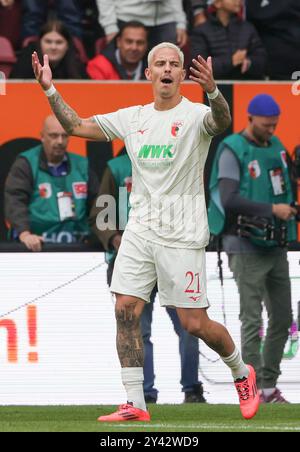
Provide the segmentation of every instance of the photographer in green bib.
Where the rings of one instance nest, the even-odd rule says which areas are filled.
[[[12,239],[17,239],[25,245],[30,251],[41,251],[43,243],[80,243],[86,240],[90,232],[87,220],[90,208],[98,190],[98,182],[96,174],[88,168],[88,162],[86,158],[67,151],[69,137],[54,115],[50,115],[45,119],[41,133],[41,144],[19,155],[9,171],[5,186],[5,216],[10,226],[10,235]]]
[[[256,370],[261,401],[267,403],[287,403],[276,385],[280,374],[280,365],[292,320],[291,291],[286,245],[290,242],[296,240],[296,220],[297,211],[294,205],[294,199],[287,161],[287,155],[283,145],[274,134],[280,115],[280,108],[271,95],[259,94],[252,99],[248,107],[248,124],[241,133],[233,134],[225,138],[218,147],[213,165],[210,182],[210,201],[208,211],[209,224],[211,234],[222,238],[222,248],[227,253],[230,267],[239,289],[242,351],[243,359],[253,365]],[[268,314],[268,327],[262,354],[260,352],[260,341],[259,330],[261,325],[263,302]]]

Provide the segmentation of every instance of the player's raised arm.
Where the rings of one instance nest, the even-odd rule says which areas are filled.
[[[44,55],[43,67],[40,62],[37,54],[35,51],[32,55],[32,65],[35,76],[48,98],[51,107],[55,115],[65,130],[68,134],[85,138],[106,141],[106,137],[95,121],[93,117],[84,119],[79,117],[77,113],[65,102],[52,83],[52,72],[49,63],[48,55]]]
[[[195,66],[190,68],[191,74],[189,78],[202,86],[208,97],[210,103],[211,111],[207,113],[204,119],[204,125],[208,133],[213,136],[222,133],[228,128],[231,123],[231,116],[228,104],[222,94],[218,89],[213,76],[212,65],[212,61],[211,57],[208,57],[207,61],[199,55],[198,55],[197,59],[193,59],[193,65]]]

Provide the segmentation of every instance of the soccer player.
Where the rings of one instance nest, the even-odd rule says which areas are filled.
[[[32,57],[33,68],[36,78],[45,92],[54,113],[68,134],[95,140],[111,140],[117,137],[124,140],[132,165],[132,191],[130,199],[131,211],[115,265],[111,288],[116,297],[117,349],[121,367],[122,381],[127,393],[127,403],[120,406],[116,412],[98,419],[105,422],[124,421],[150,421],[150,415],[146,407],[143,392],[143,343],[140,331],[139,321],[145,302],[149,302],[149,296],[157,281],[160,303],[164,306],[173,306],[176,310],[183,327],[190,333],[201,339],[220,356],[231,370],[238,394],[242,415],[249,420],[257,413],[259,402],[254,369],[243,362],[240,354],[226,328],[208,317],[207,309],[209,305],[206,294],[205,250],[209,237],[203,182],[203,169],[212,137],[224,131],[231,122],[229,106],[214,82],[211,57],[205,60],[200,56],[193,60],[190,79],[199,84],[208,95],[211,108],[199,103],[193,103],[180,95],[180,86],[185,77],[183,55],[178,47],[170,43],[160,43],[149,52],[145,78],[152,82],[154,102],[148,105],[125,108],[112,113],[82,119],[62,98],[52,83],[52,76],[46,54],[42,66],[35,52]]]

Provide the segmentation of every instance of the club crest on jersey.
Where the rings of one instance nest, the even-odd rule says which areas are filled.
[[[44,199],[48,199],[51,197],[52,193],[52,188],[50,183],[42,183],[38,185],[39,193],[40,197]]]
[[[261,174],[261,170],[259,164],[257,160],[253,160],[255,161],[251,161],[248,165],[249,175],[250,173],[251,178],[255,179],[259,177]]]
[[[171,132],[172,136],[177,137],[179,133],[181,127],[183,126],[183,122],[181,121],[176,121],[172,124],[171,128]]]

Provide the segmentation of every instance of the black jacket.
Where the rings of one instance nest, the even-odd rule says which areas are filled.
[[[217,79],[261,79],[265,77],[266,53],[259,37],[253,25],[248,22],[243,21],[236,16],[232,16],[229,25],[226,27],[219,21],[215,14],[209,14],[207,21],[203,24],[194,28],[191,38],[191,57],[194,58],[199,54],[207,60],[208,55],[212,57],[214,77]],[[242,50],[247,49],[247,56],[251,61],[251,65],[248,71],[242,75],[240,66],[234,67],[232,64],[232,55],[238,50]]]
[[[272,79],[285,80],[290,80],[293,72],[300,69],[300,0],[268,0],[268,4],[264,4],[261,0],[246,0],[246,7],[247,19],[251,21],[255,26],[260,36],[268,54],[269,63],[267,73]]]

